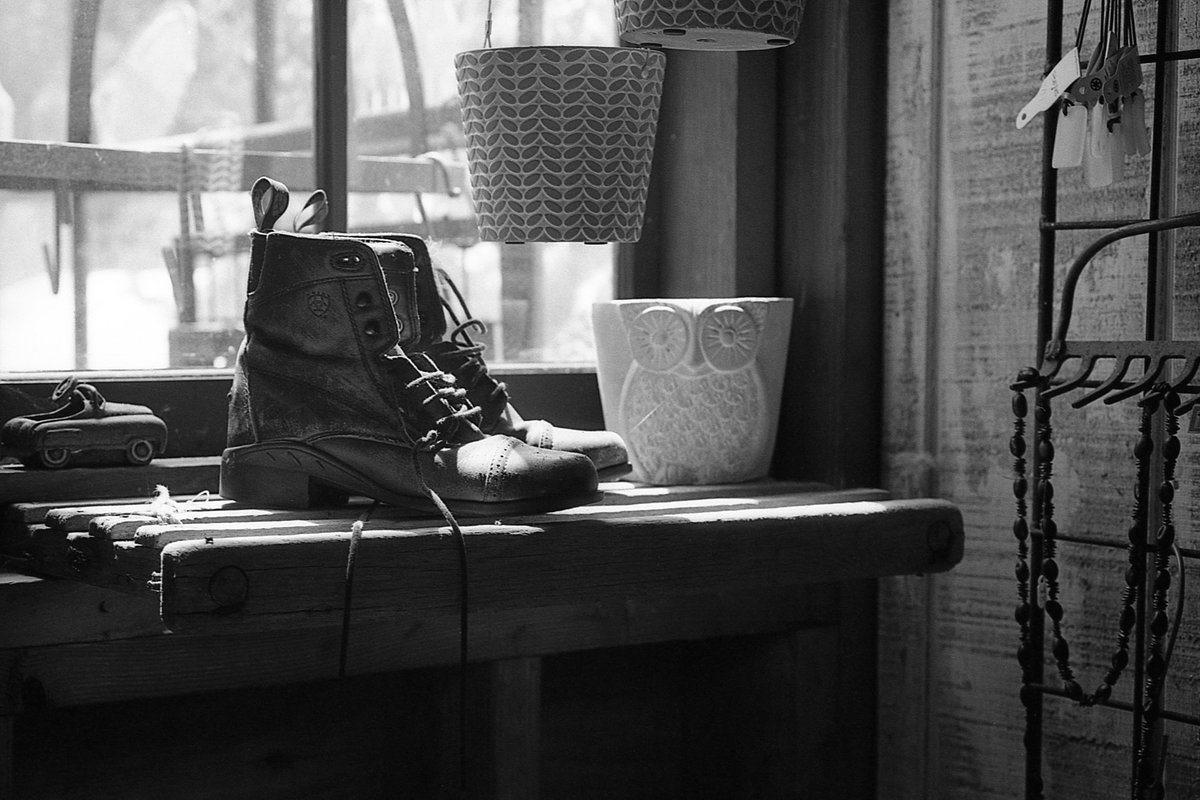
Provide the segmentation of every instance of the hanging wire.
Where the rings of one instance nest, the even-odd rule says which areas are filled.
[[[492,0],[488,0],[483,46],[485,48],[492,48],[492,27],[493,23]]]

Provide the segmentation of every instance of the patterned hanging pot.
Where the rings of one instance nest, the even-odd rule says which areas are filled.
[[[642,228],[666,59],[664,53],[643,49],[578,46],[536,46],[480,49],[457,54],[455,61],[473,198],[481,238],[486,241],[521,242],[636,242]]]
[[[791,45],[797,37],[805,0],[615,0],[619,34],[623,42],[633,45],[679,49],[729,51],[767,49]]]

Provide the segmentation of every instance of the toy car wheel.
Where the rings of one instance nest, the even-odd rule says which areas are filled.
[[[129,443],[126,449],[126,459],[130,463],[137,466],[148,464],[153,458],[156,451],[155,445],[146,439],[135,439]]]
[[[38,459],[44,467],[52,469],[62,468],[70,461],[70,452],[63,448],[51,448],[44,450],[38,452]]]

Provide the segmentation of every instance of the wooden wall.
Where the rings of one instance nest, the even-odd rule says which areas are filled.
[[[1035,92],[1045,67],[1045,4],[1032,0],[982,4],[973,0],[892,0],[889,13],[888,146],[884,325],[884,482],[894,493],[946,497],[962,507],[967,527],[967,555],[950,575],[884,580],[880,593],[879,798],[1010,798],[1023,796],[1023,714],[1016,649],[1012,463],[1007,446],[1012,427],[1008,384],[1020,366],[1035,364],[1038,240],[1042,119],[1017,131],[1015,114]],[[1063,403],[1056,412],[1056,495],[1060,530],[1122,541],[1132,500],[1134,413],[1130,405],[1073,412]],[[1129,715],[1106,708],[1081,709],[1056,698],[1046,698],[1046,797],[1077,799],[1128,796]],[[1060,554],[1067,633],[1084,690],[1095,689],[1112,651],[1124,564],[1124,551],[1061,545]],[[1104,251],[1081,281],[1072,333],[1077,338],[1141,338],[1147,243],[1133,239]],[[1107,189],[1088,189],[1078,169],[1061,171],[1059,218],[1146,216],[1149,157],[1131,159],[1125,180]],[[1193,232],[1177,236],[1175,266],[1163,278],[1164,307],[1173,317],[1176,338],[1200,338],[1200,236]],[[1199,209],[1200,70],[1180,68],[1177,209]],[[1200,709],[1200,599],[1188,599],[1168,685],[1168,706],[1195,715]],[[1200,437],[1185,427],[1176,512],[1181,546],[1200,544],[1200,492],[1195,488]],[[1197,729],[1169,723],[1168,797],[1200,797]],[[1198,47],[1200,4],[1183,2],[1180,47]],[[1155,8],[1136,2],[1141,51],[1154,50]],[[1059,282],[1067,263],[1095,234],[1061,235],[1058,247]],[[1070,2],[1063,34],[1073,41],[1081,3]],[[1131,676],[1124,677],[1114,696],[1129,701]],[[1086,47],[1094,45],[1099,20],[1094,9]]]

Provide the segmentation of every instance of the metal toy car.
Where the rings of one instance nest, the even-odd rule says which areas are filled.
[[[63,404],[55,410],[12,418],[0,428],[0,451],[17,458],[28,467],[56,469],[72,464],[126,463],[138,466],[148,464],[156,456],[164,452],[167,439],[166,424],[147,407],[134,404],[108,402],[94,386],[69,376],[56,387],[50,399]]]

